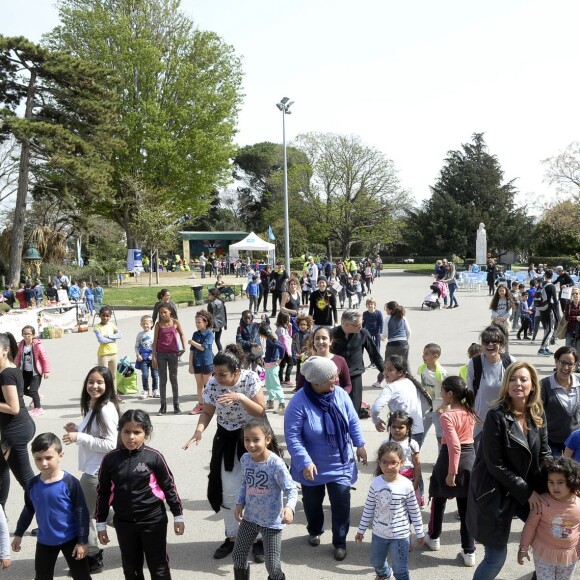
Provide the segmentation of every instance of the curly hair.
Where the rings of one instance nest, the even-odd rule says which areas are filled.
[[[552,473],[558,473],[563,475],[566,481],[566,485],[572,493],[578,496],[580,495],[580,464],[571,458],[562,456],[555,458],[549,458],[545,459],[541,466],[541,470],[543,478],[547,482],[548,475]]]

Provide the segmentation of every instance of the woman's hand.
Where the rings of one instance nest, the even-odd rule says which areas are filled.
[[[155,355],[154,354],[151,360],[152,362],[151,364],[152,368],[156,369],[158,368],[158,364],[157,359]]]
[[[366,450],[364,446],[362,446],[357,448],[356,453],[358,461],[362,462],[364,464],[362,465],[367,465],[367,454]]]
[[[523,565],[524,563],[524,559],[530,560],[528,549],[525,549],[521,547],[518,550],[517,557],[517,561],[519,565]]]
[[[531,495],[528,500],[530,506],[530,510],[537,514],[541,513],[542,509],[542,504],[549,505],[549,503],[546,499],[541,497],[537,492],[533,491]]]
[[[67,433],[76,432],[77,430],[76,424],[71,422],[70,422],[66,424],[65,425],[63,428]]]
[[[230,405],[236,402],[241,402],[244,397],[243,393],[233,392],[228,392],[228,393],[221,395],[217,398],[217,402],[224,405]]]
[[[451,487],[455,487],[456,485],[456,474],[452,474],[450,473],[446,476],[446,480],[445,481],[447,486]]]
[[[237,522],[241,523],[243,518],[244,506],[240,504],[237,504],[235,508],[234,515],[235,518]]]
[[[202,438],[202,431],[198,430],[196,430],[194,434],[182,447],[183,450],[187,450],[194,442],[198,446]]]
[[[318,474],[316,466],[312,463],[303,469],[303,475],[306,480],[308,480],[312,481],[317,474]]]
[[[76,431],[72,431],[64,434],[62,438],[63,442],[67,445],[71,444],[76,442],[78,436]]]
[[[46,372],[44,373],[43,374],[43,379],[45,380],[49,379],[50,375],[50,373]]]
[[[378,432],[384,432],[386,429],[386,424],[383,420],[379,420],[378,422],[374,424],[375,428]]]

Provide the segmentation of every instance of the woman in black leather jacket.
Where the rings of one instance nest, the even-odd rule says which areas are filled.
[[[474,574],[474,580],[491,580],[497,577],[505,562],[511,525],[514,515],[525,521],[530,510],[541,510],[540,494],[543,490],[540,477],[540,465],[551,453],[548,443],[546,421],[540,394],[540,382],[535,368],[527,362],[519,361],[510,365],[504,374],[498,402],[488,413],[484,424],[482,438],[473,469],[469,488],[467,524],[476,541],[485,547],[485,555]]]

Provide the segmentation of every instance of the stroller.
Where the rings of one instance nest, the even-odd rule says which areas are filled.
[[[425,297],[421,306],[421,311],[425,308],[429,310],[437,309],[441,309],[441,304],[439,299],[445,291],[444,284],[440,282],[434,282],[430,287],[431,292]]]

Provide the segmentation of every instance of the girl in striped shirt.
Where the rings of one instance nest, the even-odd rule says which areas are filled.
[[[382,444],[378,451],[377,468],[367,496],[355,541],[362,542],[366,529],[372,525],[371,562],[376,574],[375,580],[385,580],[393,574],[397,580],[409,580],[408,559],[410,540],[409,521],[411,521],[420,544],[424,543],[424,535],[421,515],[412,482],[400,475],[399,471],[405,460],[405,455],[399,443],[389,441]],[[390,551],[392,570],[387,560]]]

